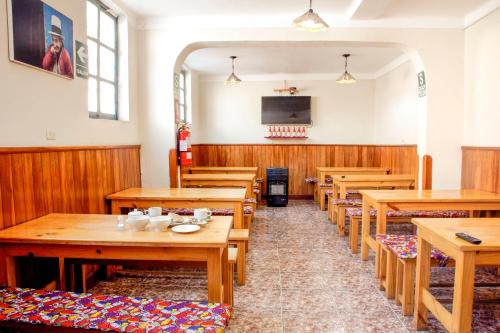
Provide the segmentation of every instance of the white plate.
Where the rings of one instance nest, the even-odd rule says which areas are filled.
[[[186,225],[182,225],[174,226],[172,229],[172,231],[179,233],[189,233],[194,232],[200,230],[201,227],[197,225],[193,225],[190,224]]]

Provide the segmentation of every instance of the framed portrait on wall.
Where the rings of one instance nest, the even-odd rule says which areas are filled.
[[[55,74],[65,78],[74,79],[73,61],[74,57],[73,36],[73,23],[71,19],[50,6],[39,0],[7,0],[8,14],[9,38],[9,56],[11,61],[23,64]]]

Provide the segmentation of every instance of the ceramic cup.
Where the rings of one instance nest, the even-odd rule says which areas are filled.
[[[161,216],[162,214],[162,208],[160,207],[151,207],[148,209],[148,213],[149,217],[154,217]]]
[[[150,223],[153,230],[158,231],[164,231],[168,229],[168,227],[172,221],[172,218],[168,216],[158,216],[154,217],[150,217]]]
[[[135,209],[134,210],[128,213],[128,220],[129,222],[133,222],[136,219],[143,216],[144,215],[142,211],[137,211],[139,210]]]
[[[212,212],[207,208],[199,208],[194,210],[194,218],[199,221],[204,220],[210,219],[212,214]]]

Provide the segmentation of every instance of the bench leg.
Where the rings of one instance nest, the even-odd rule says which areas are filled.
[[[414,260],[410,260],[406,261],[401,261],[403,267],[402,272],[403,270],[402,293],[402,301],[401,299],[403,315],[408,316],[412,316],[414,309],[414,295],[415,287],[414,289],[415,278],[415,274],[416,264]]]
[[[403,278],[403,264],[401,260],[397,260],[396,267],[396,282],[395,299],[396,305],[401,305],[402,296]]]
[[[230,305],[233,306],[234,304],[234,287],[230,287],[233,286],[234,286],[234,264],[230,263],[229,266],[229,280],[228,297],[230,300]]]
[[[332,200],[332,196],[330,194],[327,198],[327,210],[328,220],[332,221],[332,203],[331,205]]]
[[[380,266],[381,264],[384,268],[384,269],[380,270],[379,283],[379,289],[382,290],[386,289],[387,281],[387,271],[385,268],[386,267],[387,263],[387,256],[388,254],[385,247],[382,247],[380,261]]]
[[[359,241],[359,229],[360,219],[351,217],[350,220],[350,230],[349,235],[350,239],[351,251],[354,255],[355,254],[359,252],[358,239]]]
[[[384,249],[381,249],[382,252],[386,252],[386,261],[387,259],[386,268],[386,297],[389,299],[393,299],[395,296],[396,273],[396,267],[397,259],[396,255],[389,250],[384,251]],[[385,268],[381,266],[381,271]]]
[[[237,260],[238,284],[239,285],[245,285],[246,281],[246,259],[245,242],[243,241],[238,241],[237,244],[237,253],[238,251]]]
[[[322,189],[320,189],[320,194],[319,198],[320,210],[323,211],[325,210],[325,194],[326,194],[324,190]]]
[[[340,236],[344,236],[345,234],[345,220],[346,208],[341,206],[339,206],[338,209],[337,220],[338,232]]]

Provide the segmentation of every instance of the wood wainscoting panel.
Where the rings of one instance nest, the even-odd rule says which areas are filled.
[[[500,193],[500,147],[462,147],[462,160],[461,187],[464,189],[479,189],[492,192]]]
[[[305,183],[304,179],[308,176],[315,176],[316,168],[320,166],[357,167],[385,167],[390,168],[392,174],[418,174],[418,158],[416,145],[389,146],[377,145],[324,145],[302,144],[192,144],[193,166],[259,166],[259,176],[264,178],[267,167],[289,167],[290,178],[289,191],[290,196],[304,197],[313,195],[313,187]]]

